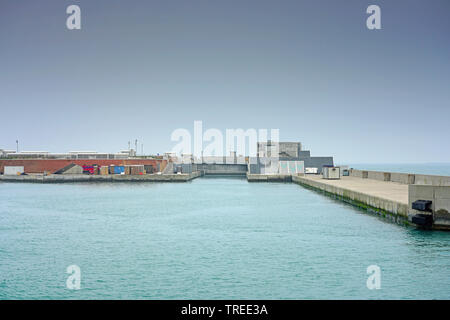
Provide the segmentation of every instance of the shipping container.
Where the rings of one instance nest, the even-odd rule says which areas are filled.
[[[340,168],[338,167],[334,167],[324,166],[323,169],[323,178],[326,179],[340,179]]]
[[[83,169],[83,173],[88,174],[94,174],[94,166],[83,165],[82,167]]]
[[[4,175],[19,175],[23,173],[24,173],[24,166],[5,166],[4,169]]]
[[[124,174],[125,172],[125,167],[123,166],[114,166],[113,171],[114,174]]]
[[[308,167],[306,168],[305,169],[305,173],[308,174],[318,174],[318,168],[314,167]]]
[[[144,174],[144,165],[131,165],[130,168],[130,175],[140,175]]]
[[[341,165],[339,166],[340,170],[340,175],[343,176],[349,176],[349,166],[347,165]]]
[[[105,176],[109,174],[109,167],[107,166],[102,166],[104,167],[100,167],[100,175]]]

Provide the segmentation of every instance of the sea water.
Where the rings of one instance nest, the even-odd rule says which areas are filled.
[[[450,232],[424,231],[396,224],[295,184],[287,183],[248,183],[244,178],[197,178],[190,183],[86,183],[46,184],[0,183],[0,299],[450,299]],[[80,290],[74,290],[67,287],[67,266],[78,265],[80,272]],[[378,266],[380,270],[380,289],[367,289],[368,266]]]

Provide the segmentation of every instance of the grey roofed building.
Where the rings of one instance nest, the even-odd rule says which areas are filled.
[[[323,166],[334,166],[333,156],[317,157],[311,157],[309,150],[302,150],[302,146],[301,142],[274,142],[269,140],[266,142],[258,142],[257,149],[257,159],[250,160],[249,171],[251,173],[260,173],[264,162],[260,161],[261,158],[274,158],[278,157],[278,160],[285,161],[304,161],[304,168],[317,168],[319,173],[321,173]]]

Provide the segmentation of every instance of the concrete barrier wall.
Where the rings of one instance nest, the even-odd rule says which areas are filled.
[[[362,178],[362,170],[352,169],[350,169],[350,176],[359,177],[357,178]]]
[[[248,168],[247,169],[247,164],[197,164],[197,168],[198,170],[203,172],[207,175],[246,175]]]
[[[368,171],[367,174],[367,178],[370,179],[374,180],[385,181],[385,174],[384,172],[372,171]]]
[[[450,177],[446,176],[440,176],[428,175],[416,174],[415,177],[415,184],[422,185],[444,186],[450,186]]]
[[[415,182],[414,176],[413,174],[401,173],[396,173],[392,172],[391,175],[391,180],[389,181],[405,184],[414,184]]]
[[[390,172],[372,171],[364,170],[350,169],[350,176],[361,178],[366,178],[374,180],[383,181],[389,181],[404,184],[428,185],[441,186],[450,186],[450,177],[448,176],[425,175],[421,174],[410,174],[406,173]]]

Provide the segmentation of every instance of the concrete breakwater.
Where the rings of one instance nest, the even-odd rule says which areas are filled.
[[[291,181],[305,187],[317,190],[368,211],[377,213],[385,217],[391,216],[396,222],[408,224],[408,185],[371,180],[364,180],[360,178],[352,177],[343,177],[339,180],[326,180],[319,176],[314,175],[312,176],[293,176]]]
[[[380,215],[402,224],[415,225],[429,229],[450,230],[450,176],[440,176],[356,170],[351,170],[350,176],[342,176],[338,179],[323,179],[322,175],[294,175],[290,176],[276,175],[247,174],[248,182],[292,182],[363,209]],[[416,202],[428,203],[427,207],[416,210],[417,206]]]
[[[321,192],[327,195],[366,210],[388,217],[397,222],[435,229],[450,230],[450,177],[433,175],[371,171],[350,169],[350,176],[342,176],[338,179],[323,179],[323,175],[294,175],[290,176],[255,174],[247,174],[248,182],[293,182],[310,189]]]
[[[362,178],[353,176],[345,176],[337,180],[328,180],[316,175],[310,175],[308,176],[292,176],[292,181],[305,187],[320,191],[328,195],[371,212],[377,213],[385,217],[391,217],[394,221],[409,224],[417,224],[422,227],[435,229],[450,230],[450,185],[440,185],[410,184],[386,181],[379,179]],[[445,182],[448,177],[426,176],[427,181],[438,181],[441,183]],[[414,209],[414,204],[416,201],[429,203],[429,207],[418,210]],[[424,223],[417,222],[417,217],[423,222]]]
[[[158,174],[136,175],[87,175],[83,174],[65,175],[59,175],[55,174],[49,175],[36,174],[30,175],[0,175],[0,181],[9,182],[18,182],[41,183],[58,183],[81,182],[186,182],[196,178],[202,175],[202,173],[197,171],[189,174]]]

